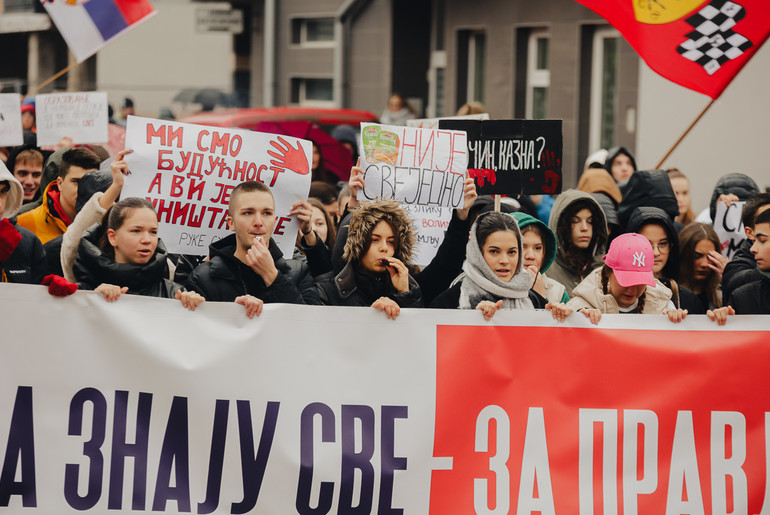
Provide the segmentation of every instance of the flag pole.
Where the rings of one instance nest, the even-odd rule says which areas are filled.
[[[74,61],[69,65],[52,76],[45,81],[29,91],[22,98],[22,100],[30,96],[36,94],[40,90],[49,84],[74,68],[81,63]]]
[[[705,107],[697,117],[689,126],[679,138],[655,167],[655,169],[660,169],[663,164],[666,160],[673,152],[693,128],[705,114],[710,108],[714,103],[716,99],[712,99]]]

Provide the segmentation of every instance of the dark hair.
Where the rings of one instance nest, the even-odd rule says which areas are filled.
[[[510,215],[497,212],[488,212],[479,216],[476,221],[476,236],[478,247],[482,249],[488,237],[495,232],[504,231],[511,231],[517,234],[517,240],[519,232],[518,227],[515,219]]]
[[[74,165],[82,168],[88,171],[99,169],[101,161],[96,153],[83,147],[69,149],[62,155],[59,173],[59,177],[63,179],[67,176],[70,166]]]
[[[325,209],[322,203],[319,199],[310,197],[307,202],[313,207],[319,209],[323,214],[327,227],[327,237],[325,243],[328,249],[334,249],[336,238],[336,229],[333,221],[331,217]]]
[[[151,210],[156,213],[155,209],[149,201],[143,198],[137,197],[129,197],[118,202],[109,208],[105,213],[102,219],[101,226],[101,236],[99,240],[99,247],[106,256],[114,259],[114,249],[109,242],[107,234],[109,229],[115,231],[121,227],[125,222],[126,218],[132,214],[135,209],[146,208]]]
[[[601,284],[603,295],[611,294],[609,290],[609,279],[611,274],[613,274],[613,271],[608,265],[604,264],[601,270]],[[642,313],[644,309],[646,296],[646,288],[645,293],[639,297],[637,306],[633,313]]]
[[[597,228],[596,223],[603,217],[597,211],[596,203],[588,199],[581,198],[573,202],[566,207],[560,216],[557,222],[557,233],[558,241],[562,244],[563,250],[562,254],[566,260],[568,268],[582,277],[584,271],[591,266],[594,260],[594,254],[600,231]],[[589,245],[586,249],[579,248],[575,246],[572,240],[572,231],[571,220],[577,213],[584,209],[589,209],[592,216],[592,235]]]
[[[694,222],[680,231],[679,236],[680,258],[680,283],[691,290],[696,291],[696,282],[694,277],[695,269],[695,248],[700,241],[705,240],[712,242],[717,252],[722,248],[718,236],[711,225],[702,223]],[[719,283],[719,276],[712,271],[701,288],[703,292],[714,306],[721,307],[721,299],[718,291]]]
[[[259,192],[268,192],[272,198],[273,196],[272,191],[267,186],[260,182],[256,181],[246,181],[237,185],[230,194],[230,199],[228,205],[228,211],[230,216],[234,216],[233,208],[236,197],[242,193]]]
[[[767,209],[758,215],[754,221],[754,225],[761,224],[766,224],[770,223],[770,209]]]
[[[6,180],[2,181],[0,181],[0,193],[6,193],[11,190],[10,189],[10,181]],[[0,218],[2,217],[2,213],[0,213]]]
[[[753,228],[756,222],[755,219],[757,210],[761,207],[770,204],[770,193],[757,193],[752,195],[745,201],[742,212],[742,222],[745,227]]]
[[[308,196],[318,199],[322,204],[327,205],[337,202],[338,196],[336,188],[328,182],[322,181],[311,181],[310,188]]]

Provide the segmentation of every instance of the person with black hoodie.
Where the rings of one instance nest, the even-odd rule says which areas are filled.
[[[744,285],[734,290],[732,297],[732,306],[737,314],[770,314],[770,210],[765,210],[756,217],[752,228],[754,240],[750,249],[755,261],[755,265],[760,275],[760,279]]]
[[[108,302],[116,302],[124,293],[163,298],[176,298],[186,308],[193,311],[205,299],[195,292],[185,291],[182,286],[168,279],[167,253],[162,241],[158,237],[158,219],[155,210],[146,199],[131,197],[114,204],[105,214],[101,224],[96,224],[83,234],[74,266],[74,274],[79,288],[100,292]]]
[[[636,172],[637,168],[633,154],[629,150],[622,146],[617,146],[610,149],[604,163],[604,168],[613,178],[618,185],[622,187],[631,176]]]
[[[677,308],[685,309],[691,314],[706,314],[706,308],[695,294],[690,290],[678,283],[679,271],[679,249],[677,233],[670,216],[660,208],[643,206],[636,208],[631,214],[626,229],[632,233],[638,233],[646,237],[652,246],[654,259],[653,271],[658,287],[664,286],[672,292],[671,300]]]
[[[246,181],[236,186],[231,193],[228,209],[228,226],[235,233],[211,244],[209,248],[209,260],[198,265],[191,273],[186,284],[187,288],[202,294],[208,301],[235,302],[245,306],[247,316],[252,317],[261,314],[264,303],[319,304],[318,295],[308,265],[294,260],[291,266],[284,258],[281,251],[271,237],[276,222],[275,205],[272,193],[268,187],[258,181]],[[291,214],[295,215],[298,207],[296,203]]]
[[[9,170],[23,186],[24,200],[24,204],[35,201],[41,194],[40,184],[42,179],[43,169],[46,156],[40,149],[32,145],[22,145],[13,148],[10,153],[6,164]]]

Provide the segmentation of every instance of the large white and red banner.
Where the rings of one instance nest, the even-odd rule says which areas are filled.
[[[475,311],[403,310],[395,322],[372,308],[266,305],[261,317],[249,320],[235,303],[205,303],[191,313],[176,301],[125,295],[111,304],[94,292],[79,292],[65,299],[50,297],[44,287],[1,284],[2,352],[0,363],[0,509],[10,513],[253,513],[276,514],[376,513],[399,514],[580,513],[769,514],[770,402],[766,369],[770,359],[768,316],[733,317],[722,328],[693,315],[677,326],[661,315],[606,315],[596,328],[578,314],[559,324],[545,312],[499,312],[489,324]]]

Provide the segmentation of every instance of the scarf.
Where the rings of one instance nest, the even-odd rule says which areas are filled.
[[[516,229],[518,245],[518,260],[514,274],[510,281],[506,283],[496,276],[484,259],[476,237],[476,225],[474,222],[466,249],[466,259],[463,265],[464,277],[461,285],[459,305],[459,309],[475,309],[479,302],[485,300],[494,301],[503,300],[502,309],[535,309],[529,297],[529,292],[532,281],[530,273],[522,269],[521,252],[521,235],[517,224]]]

